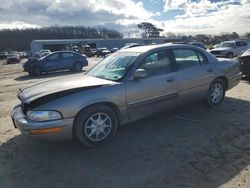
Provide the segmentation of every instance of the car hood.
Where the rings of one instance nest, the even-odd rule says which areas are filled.
[[[32,86],[29,87],[19,91],[21,92],[18,94],[18,98],[23,102],[21,103],[30,103],[37,99],[42,98],[46,100],[52,100],[52,98],[56,98],[65,96],[72,93],[79,92],[100,87],[107,85],[112,85],[117,83],[115,82],[98,78],[85,75],[74,75],[72,76],[68,76],[64,78],[53,79],[45,82],[41,82]]]
[[[233,49],[230,47],[221,47],[219,48],[215,48],[211,50],[210,51],[210,52],[215,51],[227,51]]]
[[[241,56],[241,57],[250,56],[250,51],[245,51]]]

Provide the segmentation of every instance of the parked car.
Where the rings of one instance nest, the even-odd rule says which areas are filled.
[[[56,139],[68,139],[75,138],[87,146],[96,146],[110,139],[116,132],[117,127],[163,110],[170,110],[182,105],[201,100],[206,101],[209,106],[213,107],[218,105],[223,101],[226,91],[237,85],[241,79],[240,65],[237,61],[228,59],[218,59],[203,49],[190,45],[183,45],[167,44],[165,45],[156,45],[137,47],[119,51],[105,58],[86,73],[81,75],[75,75],[37,84],[22,90],[18,94],[21,104],[14,108],[12,113],[12,117],[15,127],[21,130],[22,133],[35,138]]]
[[[113,53],[119,50],[119,48],[114,48],[110,49],[111,53]]]
[[[91,50],[92,56],[96,56],[97,54],[97,49],[95,48],[91,48]]]
[[[248,77],[250,77],[250,48],[247,50],[238,57],[238,59],[241,65],[241,70],[244,75]]]
[[[31,59],[38,59],[46,56],[52,53],[50,52],[46,51],[48,52],[37,52],[32,55]]]
[[[59,51],[57,52],[53,52],[48,55],[41,58],[32,58],[27,61],[23,66],[25,72],[27,72],[31,75],[39,75],[43,73],[44,72],[48,72],[69,69],[75,71],[79,71],[83,69],[81,68],[88,65],[88,63],[85,57],[78,53],[74,52],[63,51]]]
[[[23,58],[28,58],[29,56],[27,52],[19,52],[20,57]]]
[[[5,59],[7,59],[8,52],[0,52],[0,60]]]
[[[39,51],[40,54],[45,53],[50,53],[52,52],[48,49],[43,49]]]
[[[120,49],[123,50],[129,48],[141,46],[143,45],[136,43],[127,43],[129,44],[125,44],[125,46]]]
[[[111,50],[109,50],[106,48],[98,48],[96,54],[97,52],[97,57],[104,57],[112,52],[109,51]]]
[[[197,42],[193,41],[195,42],[190,42],[190,44],[201,48],[206,50],[206,48],[203,42]]]
[[[21,60],[21,58],[18,52],[16,51],[12,51],[8,53],[7,58],[7,63],[13,63],[11,62],[19,63]]]
[[[238,56],[244,51],[250,47],[248,43],[244,41],[239,41],[235,40],[237,41],[228,41],[220,43],[220,45],[218,47],[211,50],[210,49],[210,53],[214,54],[217,57],[226,57],[231,59]]]
[[[175,42],[170,42],[173,44],[183,44],[196,46],[206,50],[206,48],[204,44],[205,43],[200,42],[192,41],[194,42],[181,41],[177,41]]]
[[[213,45],[210,49],[211,50],[215,48],[219,48],[217,47],[221,44],[217,44]]]

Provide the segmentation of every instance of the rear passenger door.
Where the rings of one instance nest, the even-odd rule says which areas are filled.
[[[205,98],[210,84],[215,77],[213,64],[208,62],[206,55],[201,51],[189,48],[175,49],[172,50],[177,68],[178,95],[178,104],[181,105],[204,98]]]
[[[74,54],[69,52],[63,52],[62,55],[61,64],[60,62],[61,66],[61,69],[69,69],[73,67],[74,59]]]

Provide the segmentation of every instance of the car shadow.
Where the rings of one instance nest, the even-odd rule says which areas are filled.
[[[86,72],[86,69],[82,69],[82,71],[76,72],[65,70],[67,71],[60,71],[56,72],[44,73],[43,74],[38,76],[34,76],[28,75],[29,74],[24,75],[14,78],[14,80],[19,81],[33,80],[37,80],[47,78],[61,77],[64,76],[76,74],[80,74]]]
[[[250,102],[234,98],[226,97],[224,102],[219,106],[215,108],[209,108],[201,104],[193,104],[179,109],[171,113],[164,112],[129,124],[120,128],[116,136],[109,142],[99,147],[90,149],[69,141],[61,142],[49,142],[34,140],[28,138],[22,135],[17,136],[6,142],[0,145],[0,187],[29,187],[34,184],[38,187],[149,187],[217,187],[229,181],[247,167],[250,161],[250,128],[248,122],[250,115]]]

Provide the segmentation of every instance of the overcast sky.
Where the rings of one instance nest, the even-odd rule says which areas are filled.
[[[19,28],[36,27],[56,25],[72,25],[95,26],[104,26],[121,31],[125,37],[129,33],[133,36],[137,31],[137,24],[144,21],[149,21],[164,29],[164,33],[170,32],[188,34],[195,34],[199,33],[212,34],[228,33],[234,31],[242,34],[246,32],[250,32],[250,0],[226,0],[222,1],[212,0],[128,0],[42,0],[1,0],[0,13],[0,29],[7,28]]]

